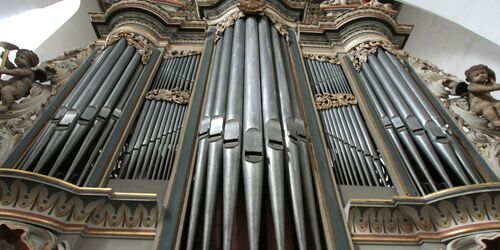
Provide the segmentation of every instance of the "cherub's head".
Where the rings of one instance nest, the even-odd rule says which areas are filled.
[[[39,62],[39,58],[38,57],[33,51],[25,49],[19,49],[17,53],[16,52],[16,57],[14,61],[17,66],[20,67],[33,67],[37,66]]]
[[[485,65],[479,64],[480,65],[475,65],[469,68],[469,69],[465,71],[466,81],[470,82],[479,83],[487,83],[491,81],[496,81],[496,77],[494,72],[489,68]]]

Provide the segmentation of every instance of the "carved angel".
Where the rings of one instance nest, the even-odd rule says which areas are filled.
[[[470,109],[478,115],[482,116],[490,122],[489,126],[496,129],[500,129],[500,102],[491,96],[490,92],[500,90],[500,84],[496,83],[495,73],[485,65],[479,64],[481,65],[475,65],[469,68],[465,73],[466,77],[466,81],[470,83],[467,87],[467,91],[469,96]]]
[[[5,63],[5,68],[0,68],[0,74],[12,75],[12,78],[8,80],[0,80],[0,97],[2,101],[0,105],[0,112],[4,112],[10,109],[10,107],[15,101],[20,99],[28,94],[35,79],[35,74],[32,68],[39,64],[38,56],[33,51],[24,49],[19,49],[14,60],[15,64],[7,60]]]

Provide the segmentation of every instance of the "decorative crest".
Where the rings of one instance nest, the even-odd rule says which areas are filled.
[[[152,54],[154,46],[150,41],[141,35],[131,32],[123,31],[118,32],[107,37],[104,47],[110,46],[118,41],[122,38],[126,38],[128,45],[133,46],[141,56],[143,64],[147,64]]]
[[[344,93],[333,94],[331,93],[326,93],[322,94],[316,94],[315,97],[315,104],[317,109],[320,110],[325,110],[339,107],[353,105],[357,104],[357,101],[356,97],[350,94]]]

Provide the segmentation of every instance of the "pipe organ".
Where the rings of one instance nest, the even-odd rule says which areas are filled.
[[[396,18],[402,5],[396,1],[353,1],[343,5],[341,1],[242,0],[178,1],[98,0],[103,12],[91,14],[91,21],[98,39],[86,49],[77,49],[39,66],[37,70],[48,75],[49,84],[61,84],[60,88],[34,82],[39,89],[13,106],[11,113],[0,113],[0,134],[31,117],[29,128],[11,144],[0,143],[0,235],[10,234],[14,228],[45,237],[51,246],[59,242],[60,249],[90,249],[105,245],[112,249],[367,249],[376,245],[391,249],[410,245],[416,249],[445,248],[485,240],[498,241],[500,197],[497,170],[481,156],[456,112],[458,105],[443,105],[426,86],[426,77],[403,49],[413,26],[398,23]],[[494,130],[482,128],[481,135],[499,139]],[[37,245],[36,237],[27,237]]]

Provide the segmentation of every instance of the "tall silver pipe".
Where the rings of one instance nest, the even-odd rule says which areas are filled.
[[[275,63],[278,76],[278,81],[280,92],[285,94],[282,96],[290,96],[286,102],[289,106],[291,111],[290,116],[293,120],[295,137],[298,141],[300,156],[300,167],[302,178],[303,191],[311,234],[314,245],[314,249],[321,249],[321,243],[318,218],[316,211],[316,204],[314,194],[315,194],[312,179],[311,168],[309,160],[308,147],[308,141],[305,131],[305,127],[298,104],[298,97],[296,93],[294,84],[295,80],[292,74],[291,61],[289,54],[287,43],[283,37],[279,38],[278,33],[276,29],[272,29],[273,41],[276,57]],[[281,98],[281,93],[280,95],[280,99],[282,102],[281,108],[285,105],[286,98]],[[286,119],[282,121],[287,124]],[[285,113],[282,109],[282,114]],[[294,137],[288,137],[291,139]]]
[[[305,242],[305,237],[303,215],[300,173],[299,170],[298,161],[292,161],[294,157],[298,157],[298,153],[296,141],[292,142],[290,135],[294,134],[290,127],[292,120],[290,105],[284,106],[285,103],[290,103],[289,97],[287,89],[283,89],[286,80],[283,69],[275,68],[274,61],[282,68],[283,64],[281,56],[277,54],[273,57],[273,52],[280,53],[280,48],[273,45],[273,40],[279,44],[278,35],[275,29],[269,27],[269,23],[267,18],[260,18],[258,23],[259,29],[259,43],[261,75],[262,97],[262,106],[264,130],[264,141],[266,156],[266,164],[268,171],[268,183],[270,195],[272,215],[276,238],[276,245],[278,249],[284,249],[284,184],[283,139],[281,131],[283,130],[287,136],[285,138],[285,144],[288,149],[287,153],[288,157],[288,174],[290,186],[295,188],[290,189],[292,198],[292,205],[298,240],[300,249]],[[280,118],[280,106],[281,108],[281,120],[286,124],[284,128],[281,127]],[[282,105],[278,105],[278,92],[280,100]],[[279,86],[279,92],[277,89],[276,82]]]
[[[197,157],[195,168],[193,190],[191,201],[191,208],[189,221],[188,234],[186,249],[190,250],[194,248],[194,243],[198,222],[198,216],[204,184],[205,183],[206,163],[208,156],[208,135],[210,127],[210,120],[213,113],[216,93],[219,88],[217,79],[219,70],[222,52],[223,41],[219,40],[215,48],[215,54],[210,74],[210,78],[208,82],[208,87],[205,104],[198,134],[199,138]]]
[[[243,18],[236,21],[234,31],[233,46],[233,50],[231,62],[232,65],[230,75],[228,90],[228,97],[226,111],[226,121],[224,132],[223,167],[223,249],[227,250],[231,249],[232,236],[239,182],[241,163],[241,133],[243,106],[243,76],[245,57],[245,23]]]
[[[250,249],[254,250],[259,248],[260,218],[262,204],[263,164],[262,118],[261,93],[260,91],[261,87],[259,61],[259,53],[255,53],[259,48],[259,34],[257,26],[257,21],[255,16],[250,16],[246,19],[245,40],[245,64],[244,83],[243,126],[243,179],[245,192],[246,214],[247,214],[249,241]]]
[[[224,33],[222,39],[223,43],[221,59],[221,67],[219,68],[217,81],[219,82],[218,90],[216,93],[213,113],[209,133],[209,142],[207,168],[206,197],[205,202],[202,249],[209,249],[212,232],[212,228],[215,210],[215,206],[220,176],[222,161],[222,139],[224,120],[224,115],[227,99],[227,90],[229,74],[229,68],[231,57],[233,34],[233,27],[229,27]]]

